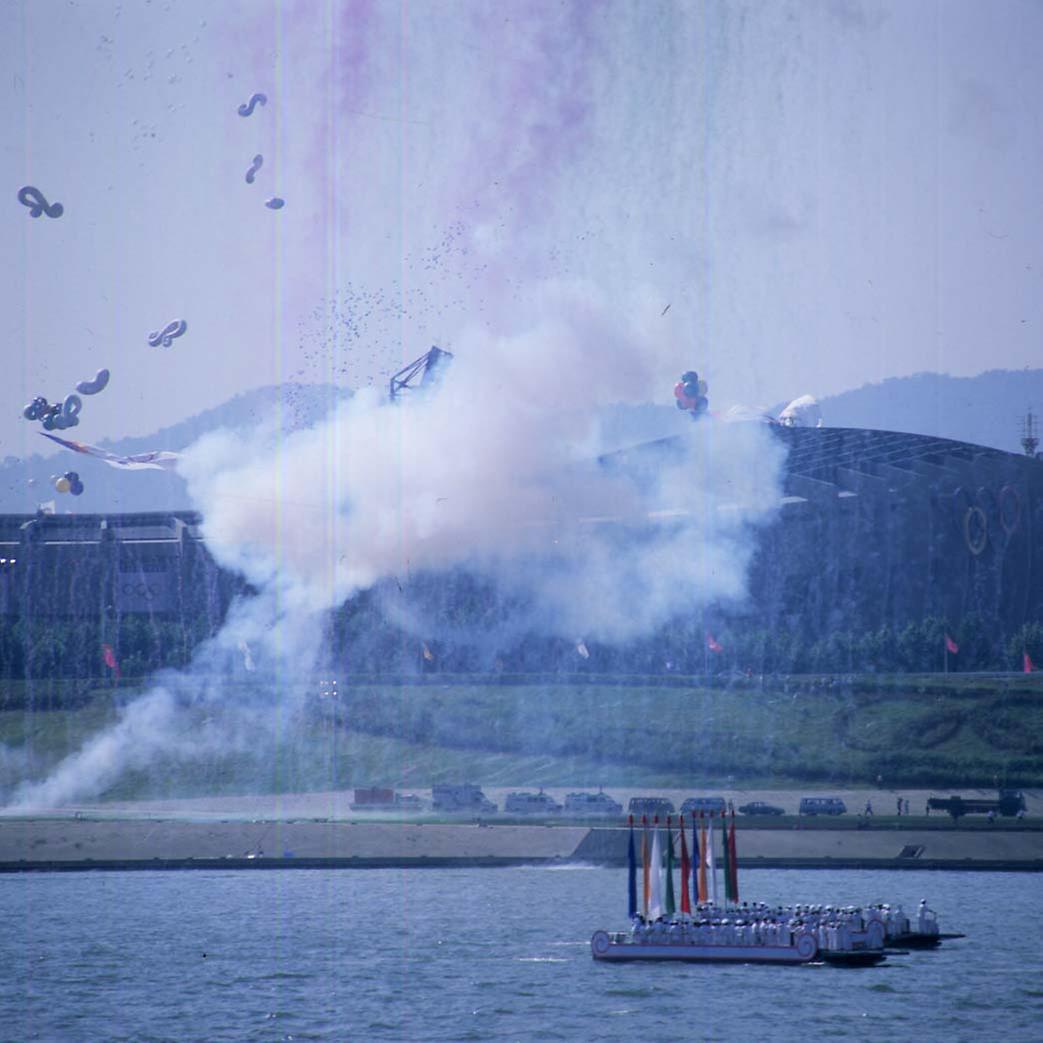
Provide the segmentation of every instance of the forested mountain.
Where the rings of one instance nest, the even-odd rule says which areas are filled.
[[[1043,414],[1043,368],[1018,371],[991,370],[967,379],[928,372],[867,385],[819,400],[826,427],[862,427],[941,436],[1019,453],[1023,419],[1029,407],[1038,418]],[[70,452],[24,458],[6,456],[0,464],[0,513],[33,513],[38,503],[55,500],[58,511],[96,512],[186,509],[190,506],[183,480],[174,474],[157,471],[123,472]],[[222,428],[245,430],[276,414],[285,431],[306,427],[322,417],[351,392],[329,385],[287,385],[258,388],[147,436],[100,442],[104,448],[124,455],[153,449],[182,450],[206,433]],[[612,450],[685,431],[689,419],[670,405],[648,404],[609,407],[602,414],[601,448]],[[56,495],[49,476],[72,469],[80,473],[86,491],[78,498]],[[728,404],[711,401],[711,411],[725,412]],[[88,440],[77,428],[65,434],[73,439]],[[776,416],[786,403],[775,403],[768,411]]]

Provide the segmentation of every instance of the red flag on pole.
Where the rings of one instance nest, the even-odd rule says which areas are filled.
[[[1026,649],[1023,653],[1023,673],[1029,673],[1033,672],[1035,668],[1032,660]]]
[[[120,675],[120,668],[113,649],[111,645],[107,644],[102,645],[103,658],[106,665],[114,671],[115,678],[119,681]]]
[[[950,653],[955,654],[959,652],[959,648],[955,641],[946,633],[945,636],[945,640],[946,650]]]
[[[708,649],[713,652],[718,653],[722,652],[723,650],[722,646],[718,643],[710,632],[707,632],[706,636]]]

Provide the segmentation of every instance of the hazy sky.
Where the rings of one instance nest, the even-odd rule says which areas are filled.
[[[838,0],[670,2],[655,0],[374,0],[287,2],[0,0],[0,199],[0,333],[7,377],[0,391],[0,455],[39,452],[44,443],[19,411],[35,394],[58,399],[103,365],[113,370],[109,389],[86,403],[74,437],[89,441],[148,432],[252,387],[284,380],[375,382],[434,343],[453,348],[475,322],[511,334],[536,323],[542,284],[584,280],[632,317],[633,300],[654,301],[647,322],[663,324],[663,402],[681,370],[695,367],[710,380],[711,404],[768,403],[928,369],[960,375],[1041,364],[1043,195],[1040,190],[1043,6],[1038,0]],[[31,219],[16,194],[27,183],[66,207],[63,217]],[[188,321],[187,333],[169,348],[149,348],[147,335],[177,317]],[[246,119],[236,109],[257,90],[269,98]],[[265,160],[252,186],[243,177],[258,152]],[[275,194],[287,200],[280,212],[263,206]]]

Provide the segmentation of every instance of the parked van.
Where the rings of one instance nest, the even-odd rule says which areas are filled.
[[[584,792],[571,793],[566,796],[564,807],[566,813],[582,817],[605,816],[615,817],[621,815],[623,810],[622,805],[603,792],[595,794]]]
[[[660,797],[635,797],[630,799],[628,809],[629,814],[636,816],[646,815],[650,817],[656,815],[663,816],[675,814],[675,807],[669,799]]]
[[[725,815],[726,805],[724,798],[720,796],[708,796],[706,797],[692,797],[685,800],[681,807],[681,813],[686,815],[695,814]]]
[[[563,806],[541,790],[536,794],[525,792],[512,792],[507,796],[504,807],[505,813],[541,815],[560,814]]]
[[[470,784],[462,785],[435,785],[432,789],[432,805],[434,810],[452,813],[466,813],[493,814],[498,810],[496,804],[487,799],[479,786]]]
[[[805,797],[800,800],[799,815],[838,815],[845,814],[847,810],[845,803],[840,798],[826,797]]]

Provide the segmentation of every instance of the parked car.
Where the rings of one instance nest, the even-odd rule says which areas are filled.
[[[630,799],[628,806],[628,813],[637,816],[646,815],[650,817],[656,815],[663,816],[675,814],[675,808],[672,802],[666,798],[656,797],[635,797]]]
[[[434,810],[456,814],[463,813],[492,814],[497,812],[496,804],[487,799],[479,786],[471,784],[461,785],[436,785],[432,787],[432,806]]]
[[[772,804],[760,801],[753,801],[738,807],[738,812],[745,815],[758,816],[781,816],[785,813],[783,808]]]
[[[726,810],[726,803],[723,797],[717,796],[709,796],[707,797],[692,797],[685,800],[681,807],[681,813],[687,815],[703,813],[704,814],[723,815]]]
[[[560,814],[563,806],[541,789],[536,795],[529,792],[512,792],[506,798],[504,808],[505,813],[539,815]]]
[[[838,815],[845,814],[847,810],[845,803],[840,798],[826,797],[806,797],[801,799],[799,809],[799,815]]]
[[[584,817],[603,816],[615,817],[622,814],[623,809],[621,804],[600,790],[597,794],[583,792],[571,793],[566,796],[564,807],[567,814]]]
[[[350,804],[351,810],[370,811],[423,811],[423,801],[416,794],[400,794],[389,788],[371,788],[355,788],[354,793],[355,800]]]

